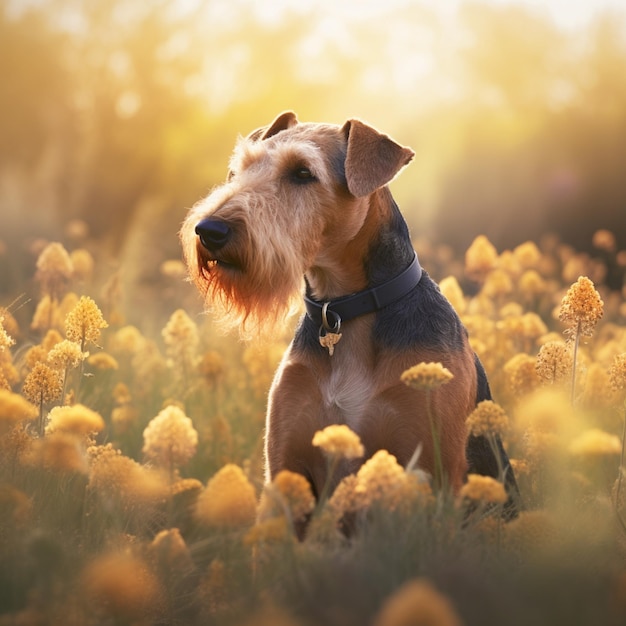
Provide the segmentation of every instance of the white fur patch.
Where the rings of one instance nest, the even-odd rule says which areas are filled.
[[[321,387],[322,396],[327,407],[335,406],[340,410],[348,426],[356,427],[362,419],[371,401],[372,385],[367,372],[353,362],[346,368],[334,368],[328,380]]]

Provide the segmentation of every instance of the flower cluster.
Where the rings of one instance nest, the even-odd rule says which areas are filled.
[[[340,424],[335,424],[327,427],[322,430],[315,433],[312,442],[313,446],[319,447],[327,455],[332,458],[338,458],[353,459],[362,457],[364,454],[364,448],[360,440],[359,436],[346,425]]]
[[[143,432],[144,443],[143,452],[147,457],[168,468],[178,467],[184,465],[195,455],[198,441],[198,435],[190,418],[178,407],[173,404],[164,409],[154,418],[150,422]]]
[[[507,501],[507,495],[503,484],[492,477],[475,474],[468,474],[467,481],[460,490],[460,496],[476,502],[493,503],[503,503]]]
[[[604,304],[592,281],[584,276],[580,276],[576,282],[571,286],[562,300],[559,312],[559,320],[569,326],[572,332],[579,332],[581,336],[588,337],[592,335],[596,325],[603,315],[604,309]]]
[[[82,296],[74,307],[68,314],[65,320],[65,327],[67,339],[77,343],[81,346],[81,351],[89,343],[97,344],[101,334],[101,330],[108,327],[108,323],[104,319],[100,310],[94,300],[87,296]]]
[[[294,522],[303,520],[312,512],[315,506],[315,501],[309,481],[303,475],[286,470],[281,470],[274,478],[271,483],[264,487],[259,508],[259,520],[285,515]]]
[[[462,626],[463,623],[449,598],[441,592],[427,579],[412,579],[403,585],[388,598],[373,622],[373,626],[408,626],[412,625],[453,626]]]
[[[401,376],[401,381],[408,386],[418,390],[433,390],[451,381],[454,376],[449,370],[440,363],[428,362],[422,362],[404,371]]]
[[[224,529],[251,526],[256,518],[257,500],[255,489],[239,466],[229,463],[223,467],[211,478],[206,487],[197,499],[195,514],[196,519],[201,523],[208,526]]]
[[[609,380],[612,390],[619,391],[626,389],[626,353],[622,353],[615,356],[612,364],[609,370]]]
[[[329,501],[329,507],[339,517],[345,513],[367,509],[377,506],[393,510],[405,507],[418,500],[422,499],[426,501],[430,498],[431,492],[430,484],[422,479],[420,475],[406,471],[397,461],[395,457],[386,450],[379,450],[361,466],[356,475],[349,475],[341,481]]]
[[[100,432],[105,426],[103,418],[96,412],[81,404],[76,404],[72,406],[62,406],[54,407],[50,412],[48,416],[48,423],[46,427],[46,433],[50,433],[59,431],[72,433],[78,435],[87,435]]]
[[[535,368],[538,376],[542,383],[547,384],[556,384],[563,383],[571,374],[573,363],[573,358],[570,347],[565,343],[558,341],[549,341],[541,346],[535,362]]]
[[[478,235],[467,250],[465,256],[465,271],[468,276],[476,280],[482,281],[487,275],[492,268],[494,268],[498,256],[497,251],[491,242],[483,235]]]
[[[466,421],[468,429],[471,434],[476,436],[492,434],[495,435],[502,435],[508,427],[509,421],[507,414],[501,406],[490,400],[485,400],[480,402],[468,417]]]

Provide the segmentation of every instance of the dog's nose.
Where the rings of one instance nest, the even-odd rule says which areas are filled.
[[[222,248],[227,242],[231,234],[231,229],[225,222],[218,220],[207,218],[198,223],[195,228],[195,232],[199,237],[201,243],[208,251],[216,251]]]

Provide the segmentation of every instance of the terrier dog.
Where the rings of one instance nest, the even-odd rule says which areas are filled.
[[[265,444],[267,480],[285,469],[305,475],[317,497],[327,481],[327,465],[319,449],[311,444],[315,432],[331,424],[346,424],[360,436],[368,457],[385,448],[405,466],[421,444],[419,467],[434,476],[438,453],[448,486],[458,492],[469,471],[497,477],[499,469],[495,455],[485,438],[468,436],[465,421],[478,402],[491,397],[485,371],[469,345],[466,329],[435,283],[420,266],[407,227],[387,185],[415,154],[360,120],[352,119],[341,125],[299,123],[294,112],[284,112],[271,123],[240,139],[232,156],[227,180],[191,209],[181,229],[181,239],[190,277],[222,320],[252,331],[281,320],[304,294],[306,311],[274,378],[269,397]],[[420,362],[441,362],[454,376],[448,384],[430,392],[431,409],[439,426],[439,449],[436,453],[426,408],[426,392],[408,387],[399,380],[403,371]],[[517,486],[504,449],[498,441],[510,496],[507,511],[515,515]],[[332,478],[335,483],[357,469],[363,460],[343,462]]]

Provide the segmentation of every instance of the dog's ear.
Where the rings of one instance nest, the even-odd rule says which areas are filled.
[[[345,161],[345,171],[348,189],[354,197],[364,197],[391,181],[401,168],[408,164],[415,154],[411,149],[398,144],[387,136],[358,120],[352,119],[345,123],[342,130],[347,142],[347,149]]]
[[[254,139],[260,138],[262,141],[269,138],[284,130],[286,130],[296,125],[298,121],[295,113],[291,111],[287,111],[282,113],[267,127],[255,132],[259,133]]]

